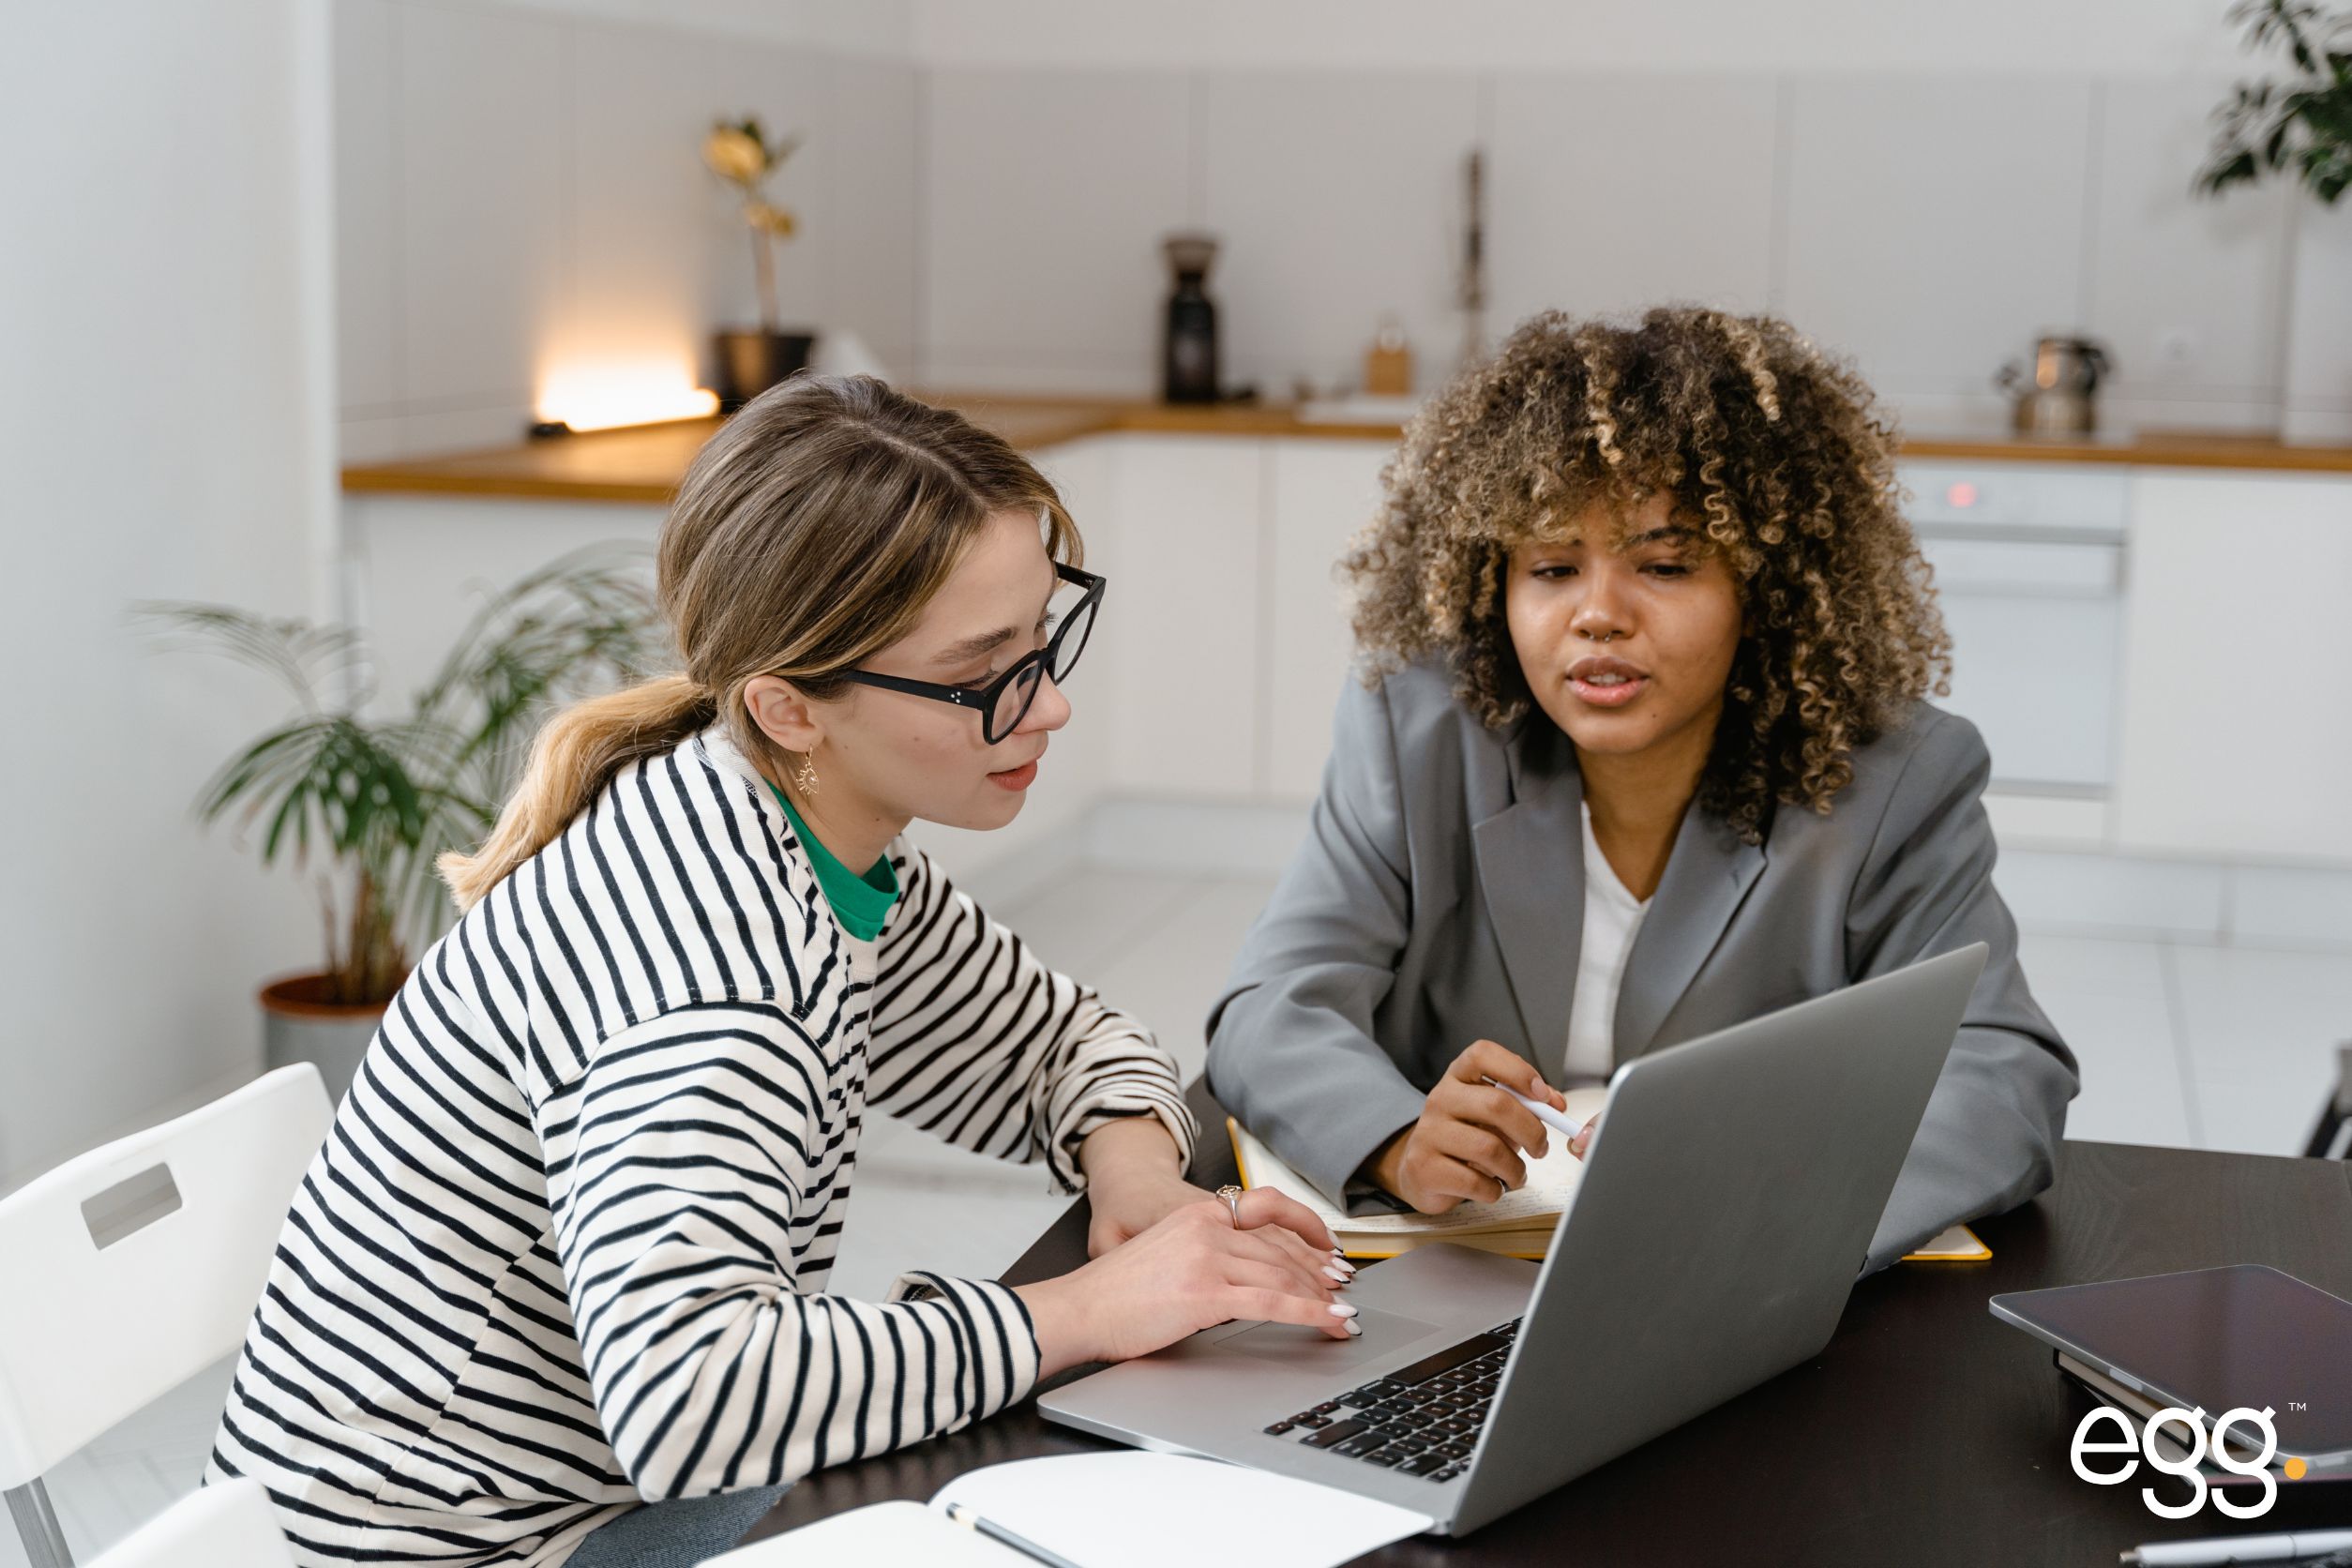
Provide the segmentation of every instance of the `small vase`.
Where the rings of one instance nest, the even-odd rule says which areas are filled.
[[[770,332],[756,330],[722,330],[714,335],[718,373],[716,379],[721,412],[730,413],[807,365],[815,335],[809,331]]]
[[[284,977],[263,987],[258,997],[263,1011],[264,1068],[268,1070],[304,1061],[317,1065],[331,1098],[340,1101],[389,1004],[385,1003],[352,1004],[324,1000],[332,995],[332,975],[315,972]]]

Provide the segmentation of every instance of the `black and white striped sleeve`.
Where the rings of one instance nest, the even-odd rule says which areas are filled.
[[[1141,1023],[1104,1004],[1092,989],[1048,968],[1007,927],[989,919],[926,853],[910,846],[900,866],[901,904],[882,935],[869,1048],[868,1103],[965,1148],[1020,1162],[1044,1155],[1063,1191],[1078,1192],[1084,1184],[1076,1151],[1084,1138],[1111,1119],[1153,1115],[1167,1128],[1187,1164],[1197,1132],[1170,1057]]]
[[[823,1055],[780,1006],[728,1003],[680,1008],[616,1033],[597,1048],[583,1077],[537,1109],[547,1153],[553,1232],[597,1415],[626,1475],[651,1500],[775,1484],[968,1425],[1024,1395],[1040,1365],[1033,1326],[1020,1299],[1003,1284],[919,1275],[933,1299],[876,1304],[794,1291],[796,1259],[812,1244],[831,1195],[811,1185],[830,1167],[819,1143],[828,1081]]]

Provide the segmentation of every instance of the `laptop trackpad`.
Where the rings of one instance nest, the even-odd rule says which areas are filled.
[[[1362,1335],[1335,1341],[1315,1328],[1283,1323],[1262,1323],[1244,1328],[1215,1342],[1216,1348],[1303,1368],[1338,1372],[1391,1353],[1414,1339],[1436,1331],[1436,1325],[1364,1306],[1355,1319],[1364,1327]]]

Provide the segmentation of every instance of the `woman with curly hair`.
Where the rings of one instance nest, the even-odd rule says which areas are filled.
[[[1973,725],[1923,701],[1948,689],[1949,646],[1922,558],[1899,508],[1892,432],[1860,378],[1776,318],[1658,308],[1631,326],[1546,313],[1522,324],[1494,359],[1462,374],[1417,416],[1384,477],[1384,505],[1347,556],[1363,679],[1344,692],[1312,825],[1210,1016],[1210,1082],[1219,1099],[1305,1177],[1338,1202],[1374,1186],[1426,1214],[1500,1196],[1547,1147],[1543,1124],[1488,1078],[1561,1107],[1555,1084],[1598,1083],[1624,1060],[1979,941],[1991,953],[1879,1228],[1867,1264],[1879,1268],[1950,1224],[2012,1207],[2046,1186],[2077,1067],[2020,972],[2014,924],[1991,882],[1995,845],[1980,798],[1990,759]]]

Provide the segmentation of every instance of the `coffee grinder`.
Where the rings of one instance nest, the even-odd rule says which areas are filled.
[[[1164,330],[1163,397],[1169,403],[1203,403],[1218,401],[1220,383],[1215,305],[1205,291],[1205,277],[1214,259],[1218,243],[1213,235],[1195,232],[1171,233],[1164,241],[1164,251],[1176,279],[1167,305]]]

